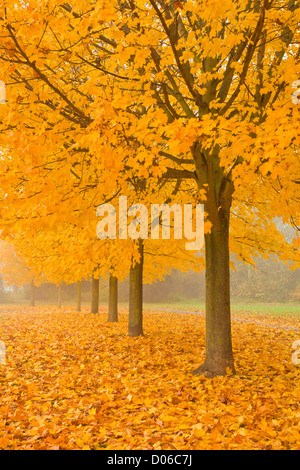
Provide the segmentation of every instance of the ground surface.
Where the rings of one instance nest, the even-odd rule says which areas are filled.
[[[91,315],[87,309],[79,314],[71,308],[0,306],[0,340],[5,342],[7,349],[6,365],[0,365],[0,449],[174,449],[178,450],[211,449],[300,449],[300,366],[292,363],[293,342],[300,339],[299,316],[296,312],[284,315],[237,312],[233,313],[233,343],[237,375],[210,379],[186,374],[200,365],[204,357],[205,335],[205,320],[203,314],[152,310],[145,310],[145,337],[130,339],[127,335],[127,312],[122,307],[119,324],[107,324],[105,307],[98,315]]]

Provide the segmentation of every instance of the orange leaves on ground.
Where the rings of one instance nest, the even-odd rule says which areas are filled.
[[[291,362],[291,346],[297,335],[299,316],[281,317],[241,314],[233,316],[233,341],[236,359],[237,375],[210,379],[185,373],[194,369],[203,361],[205,342],[203,315],[163,312],[145,312],[145,337],[131,338],[127,336],[127,312],[121,312],[119,324],[107,324],[104,310],[97,316],[86,312],[76,313],[70,309],[9,307],[0,307],[0,336],[7,346],[7,366],[0,365],[0,449],[210,449],[296,449],[300,447],[299,367]]]

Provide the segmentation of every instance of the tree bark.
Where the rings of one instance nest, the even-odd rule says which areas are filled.
[[[115,276],[111,275],[110,274],[109,281],[109,299],[108,318],[108,322],[118,322],[118,280]]]
[[[77,311],[80,312],[81,310],[81,281],[78,281],[77,286]]]
[[[225,375],[228,367],[234,374],[234,366],[232,349],[231,332],[230,293],[229,268],[229,258],[228,235],[226,226],[223,231],[218,231],[216,227],[213,227],[210,234],[205,234],[206,272],[206,357],[204,365],[193,373],[204,373],[208,376]]]
[[[30,296],[30,304],[31,306],[35,306],[35,288],[34,281],[31,281]]]
[[[205,233],[206,283],[206,355],[204,363],[192,373],[196,375],[203,375],[210,377],[225,375],[230,371],[235,374],[232,346],[231,329],[230,292],[230,266],[229,233],[230,210],[234,189],[233,184],[229,177],[224,175],[217,158],[211,158],[207,171],[208,188],[207,193],[207,201],[203,204],[208,219],[212,224],[210,233]]]
[[[92,281],[92,290],[91,309],[91,313],[95,314],[99,312],[99,278],[94,278],[93,276]]]
[[[58,289],[58,308],[61,308],[62,306],[62,286],[63,285],[59,284]]]
[[[129,309],[128,332],[129,336],[137,337],[138,336],[143,335],[143,243],[142,239],[138,239],[138,248],[140,256],[140,260],[131,266],[130,270],[129,291]]]

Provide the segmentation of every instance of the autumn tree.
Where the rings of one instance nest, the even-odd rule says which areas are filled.
[[[31,268],[22,257],[21,254],[16,252],[14,245],[4,240],[0,240],[0,256],[1,260],[0,271],[2,278],[7,285],[22,286],[29,284],[30,286],[30,305],[35,307],[35,286],[40,285],[42,281],[42,276],[38,274],[33,270]]]
[[[276,228],[274,217],[279,216],[299,229],[299,107],[291,101],[291,85],[299,76],[299,6],[296,0],[245,0],[238,2],[231,0],[216,4],[215,0],[174,2],[162,0],[98,1],[81,1],[72,4],[33,0],[28,2],[9,2],[0,9],[0,61],[3,66],[1,79],[10,83],[8,102],[11,112],[2,118],[1,146],[15,150],[13,161],[9,154],[1,163],[9,176],[2,189],[7,205],[14,200],[10,188],[13,182],[15,192],[20,189],[36,202],[44,191],[43,203],[34,205],[36,211],[48,213],[54,210],[50,184],[61,187],[61,205],[55,208],[58,217],[70,209],[66,201],[71,190],[79,208],[84,197],[93,201],[98,191],[102,199],[113,197],[126,188],[132,177],[141,179],[156,178],[160,181],[173,182],[175,188],[188,183],[193,199],[204,204],[209,229],[205,234],[206,284],[206,360],[194,373],[212,376],[234,371],[231,336],[229,280],[229,250],[246,260],[258,252],[276,252],[283,261],[292,260],[299,264],[298,239],[289,245]],[[14,209],[14,217],[23,217],[24,201],[20,199]],[[21,174],[16,184],[16,172]]]

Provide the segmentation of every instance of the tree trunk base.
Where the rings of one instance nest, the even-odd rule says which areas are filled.
[[[135,326],[137,327],[130,327],[128,330],[128,335],[131,337],[145,336],[144,335],[143,331],[140,326]]]
[[[199,376],[203,375],[207,378],[211,378],[219,376],[234,375],[236,372],[234,368],[234,366],[224,365],[217,366],[217,364],[215,368],[210,368],[206,365],[205,361],[201,366],[190,372],[195,376]]]

